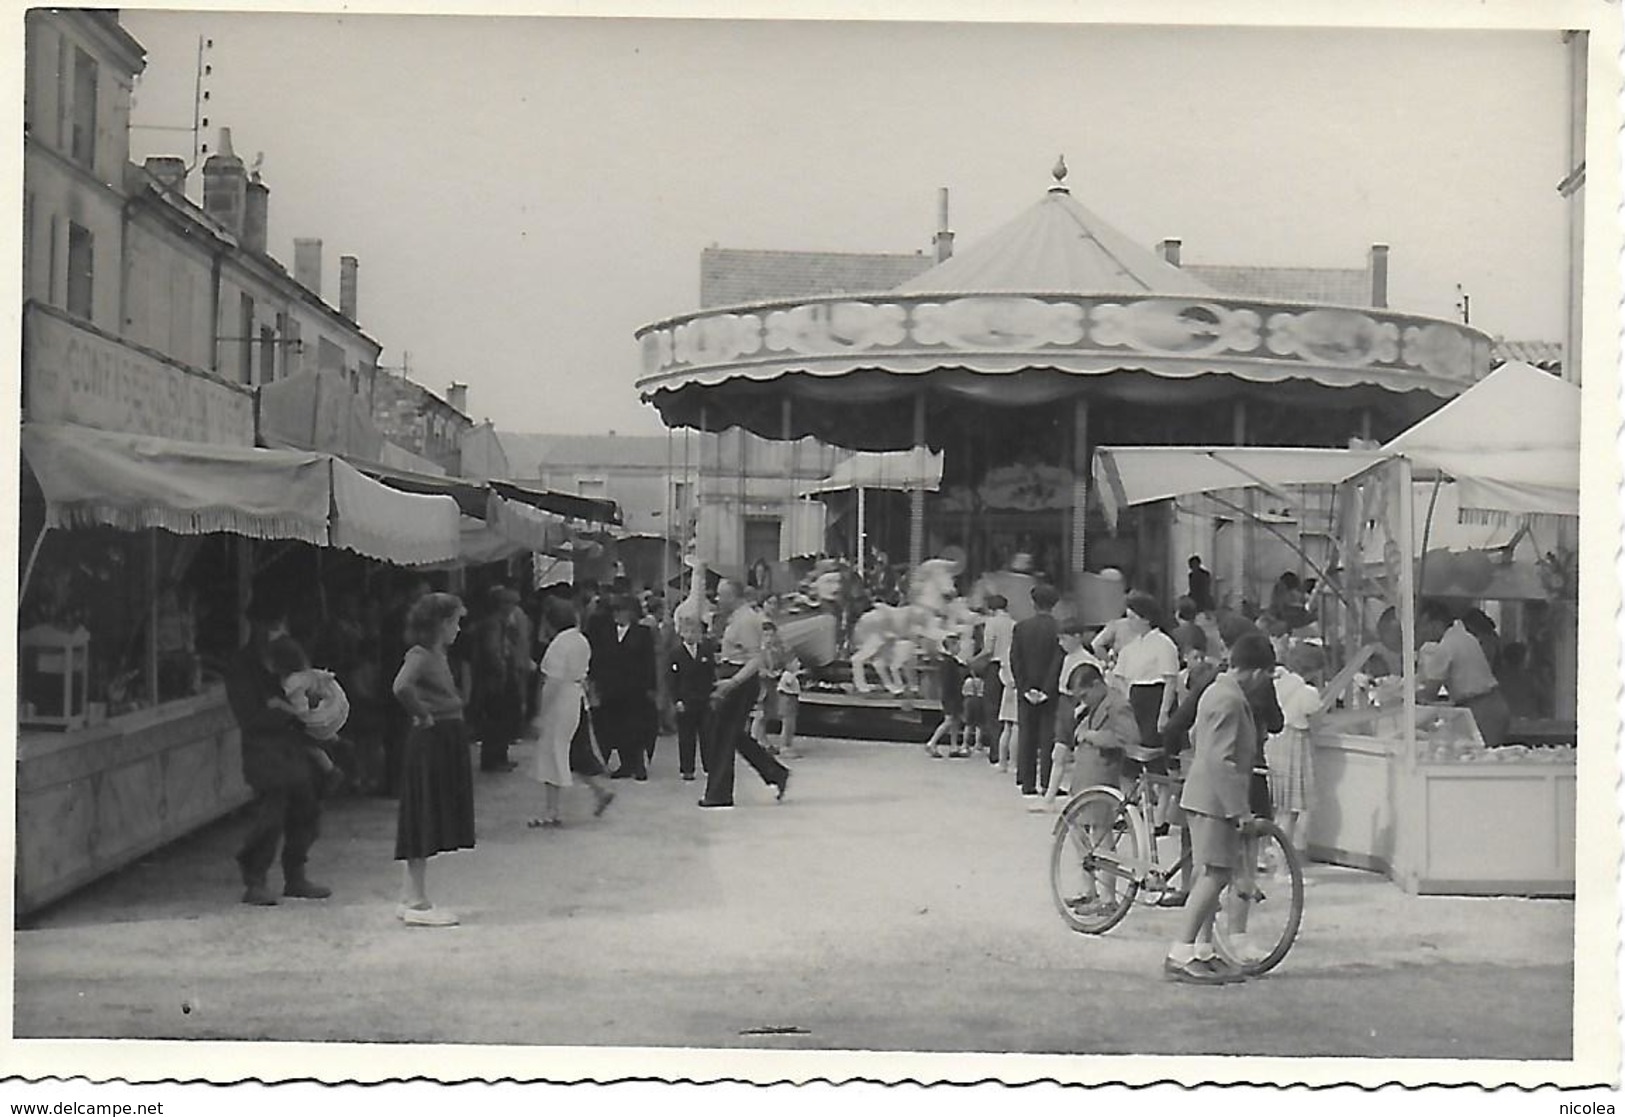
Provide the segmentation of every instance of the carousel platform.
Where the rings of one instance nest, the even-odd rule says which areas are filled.
[[[865,694],[847,691],[808,689],[800,697],[797,730],[798,734],[872,741],[919,743],[926,741],[942,719],[941,704],[934,699],[917,696],[899,696],[879,690]]]

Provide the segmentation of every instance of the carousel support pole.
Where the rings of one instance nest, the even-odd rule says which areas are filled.
[[[797,529],[796,518],[797,504],[795,479],[797,470],[799,443],[793,439],[793,423],[792,400],[787,394],[781,402],[781,438],[789,444],[785,467],[786,485],[786,502],[782,519],[783,528],[781,532],[780,555],[781,560],[792,554],[792,541]]]
[[[737,549],[739,577],[743,586],[748,580],[749,571],[746,553],[746,514],[748,490],[746,428],[742,425],[736,428],[737,449],[735,467],[737,513],[734,540]]]
[[[861,484],[857,487],[857,501],[856,514],[857,518],[856,541],[856,572],[860,577],[864,574],[866,547],[865,527],[866,523],[865,490]]]
[[[663,600],[669,592],[669,554],[671,543],[671,526],[673,515],[673,485],[672,476],[673,456],[672,433],[669,426],[667,430],[662,519],[663,537],[661,553],[661,575],[660,594]],[[667,618],[671,615],[668,609]]]
[[[1071,466],[1073,476],[1071,502],[1068,512],[1069,528],[1067,543],[1068,557],[1067,567],[1075,591],[1081,574],[1086,570],[1086,550],[1088,482],[1091,464],[1088,431],[1088,398],[1079,394],[1074,400],[1071,436],[1072,457]]]
[[[1236,551],[1234,557],[1234,565],[1237,594],[1232,607],[1239,612],[1250,593],[1251,585],[1254,525],[1256,521],[1256,492],[1251,486],[1243,491],[1244,518],[1236,527]],[[1238,399],[1233,403],[1232,422],[1232,444],[1238,447],[1247,446],[1247,408],[1245,399]]]
[[[919,567],[924,560],[924,499],[925,495],[923,482],[916,479],[910,489],[909,560],[911,569]],[[913,396],[913,444],[917,467],[925,452],[926,442],[926,402],[924,392],[922,388]]]
[[[1371,408],[1361,408],[1360,417],[1360,438],[1365,441],[1369,442],[1372,438],[1372,415]]]

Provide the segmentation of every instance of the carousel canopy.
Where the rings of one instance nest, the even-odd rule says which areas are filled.
[[[1410,457],[1416,464],[1446,473],[1457,482],[1457,496],[1464,518],[1515,515],[1579,515],[1580,388],[1523,362],[1510,362],[1387,444],[1385,450]]]
[[[1094,291],[1211,297],[1219,294],[1211,286],[1123,234],[1075,200],[1066,187],[1058,185],[1021,215],[977,244],[892,289],[900,293],[971,294],[1004,291]]]
[[[1047,406],[1079,396],[1156,408],[1200,408],[1250,395],[1301,408],[1386,406],[1419,397],[1424,404],[1456,396],[1489,371],[1491,339],[1466,324],[1370,308],[1222,296],[1089,212],[1060,184],[1006,227],[889,293],[835,295],[713,308],[652,323],[638,331],[644,369],[637,388],[670,425],[719,430],[738,425],[769,438],[814,436],[843,447],[870,450],[905,449],[916,443],[913,400],[923,389],[932,407]],[[940,448],[945,437],[928,425],[927,441]],[[788,433],[782,403],[790,399]]]

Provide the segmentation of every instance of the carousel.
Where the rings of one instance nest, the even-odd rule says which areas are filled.
[[[1044,195],[1007,225],[894,290],[714,307],[665,319],[636,331],[643,357],[638,389],[669,427],[714,432],[740,427],[771,439],[815,438],[853,451],[928,451],[942,454],[940,483],[907,489],[907,566],[916,570],[931,557],[954,559],[958,587],[1022,562],[1076,605],[1116,599],[1095,592],[1092,575],[1108,568],[1125,573],[1132,588],[1173,597],[1167,509],[1129,509],[1111,530],[1089,486],[1092,451],[1103,444],[1347,447],[1353,439],[1387,441],[1459,394],[1490,371],[1491,339],[1466,324],[1371,307],[1288,302],[1223,294],[1111,226],[1072,196],[1063,159]]]

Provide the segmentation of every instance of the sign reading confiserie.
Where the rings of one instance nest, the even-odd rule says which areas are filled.
[[[223,445],[253,446],[255,440],[253,395],[248,390],[210,378],[67,319],[46,308],[30,304],[25,317],[25,419],[45,423],[74,423],[99,429]]]

